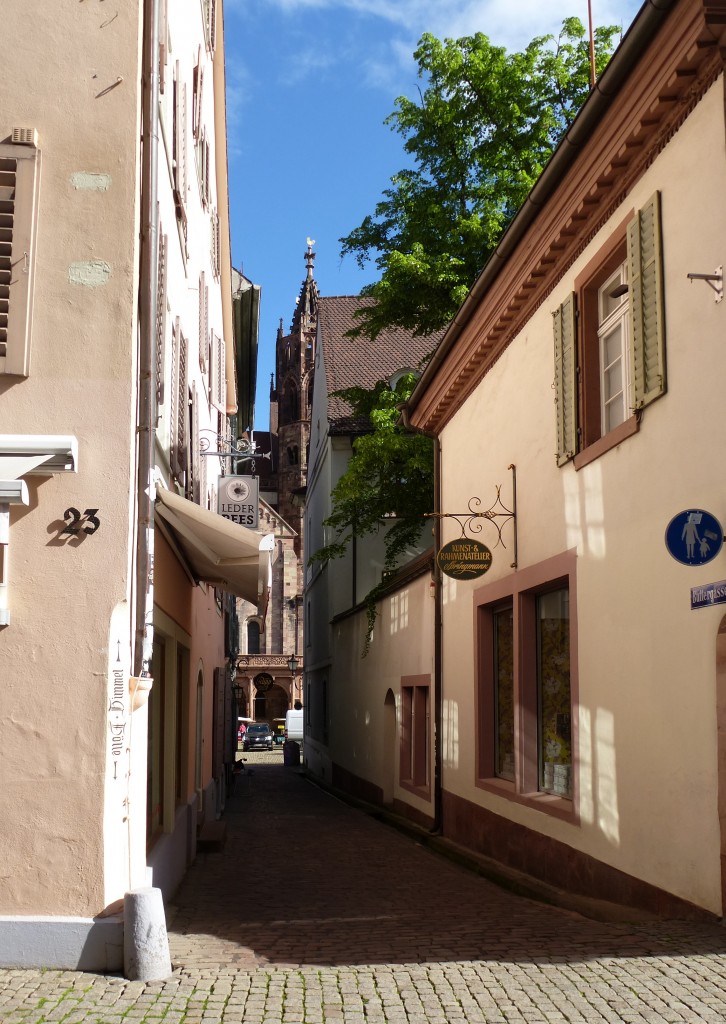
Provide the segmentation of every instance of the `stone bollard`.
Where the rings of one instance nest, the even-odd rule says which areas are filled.
[[[148,887],[125,893],[124,901],[124,977],[145,982],[166,979],[172,972],[162,894],[159,888]]]

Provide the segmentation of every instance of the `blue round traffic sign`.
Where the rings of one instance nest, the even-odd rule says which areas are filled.
[[[673,558],[686,565],[700,566],[712,560],[720,552],[724,538],[722,526],[712,514],[701,509],[689,509],[679,513],[669,522],[665,535],[666,547]]]

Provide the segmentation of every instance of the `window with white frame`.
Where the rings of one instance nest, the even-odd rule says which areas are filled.
[[[598,289],[598,330],[600,365],[601,434],[606,434],[625,421],[630,413],[629,314],[629,294],[627,280],[627,264],[623,261]]]
[[[557,464],[561,466],[572,460],[577,470],[636,432],[642,412],[650,403],[666,393],[665,327],[660,192],[656,192],[641,210],[633,211],[619,224],[574,281],[574,291],[553,311],[555,366]]]

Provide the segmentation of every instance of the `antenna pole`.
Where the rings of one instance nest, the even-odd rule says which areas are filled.
[[[592,1],[588,0],[589,37],[590,67],[590,80],[591,88],[595,89],[596,79],[595,52],[592,12]]]

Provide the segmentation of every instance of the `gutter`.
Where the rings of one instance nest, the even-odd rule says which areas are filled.
[[[513,254],[518,245],[558,187],[562,179],[591,137],[632,71],[668,17],[678,0],[647,0],[637,17],[623,38],[613,57],[549,160],[522,206],[514,217],[453,318],[406,404],[409,413],[414,410],[457,340],[477,309],[483,297]]]
[[[235,370],[236,358],[235,352],[232,305],[232,272],[229,202],[226,106],[226,75],[224,59],[224,13],[222,0],[217,0],[217,9],[215,21],[216,36],[212,66],[213,76],[215,143],[215,178],[220,236],[220,278],[222,297],[223,334],[225,341],[226,416],[235,416],[238,411],[237,383]]]
[[[135,608],[136,621],[133,665],[134,677],[150,676],[153,644],[153,613],[154,511],[155,489],[154,469],[155,459],[155,402],[156,398],[155,353],[158,277],[158,183],[159,113],[159,0],[149,0],[144,6],[145,20],[144,27],[143,74],[144,90],[142,114],[143,120],[141,198],[141,242],[139,320],[139,361],[137,498],[138,502]]]

